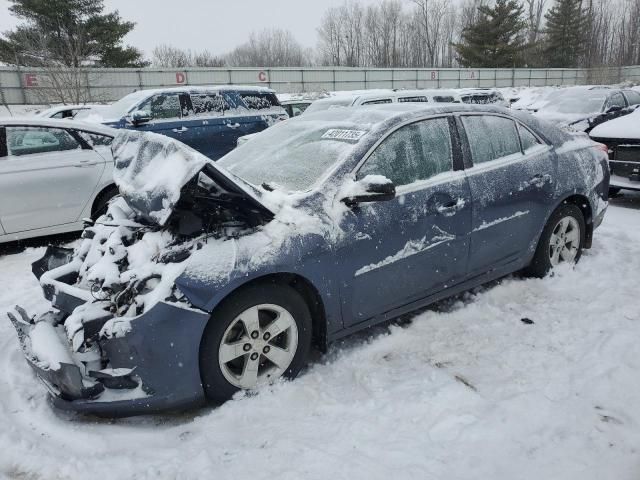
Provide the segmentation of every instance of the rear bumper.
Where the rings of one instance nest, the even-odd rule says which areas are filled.
[[[130,320],[130,328],[118,330],[123,333],[99,340],[89,351],[74,351],[61,322],[65,315],[58,312],[49,312],[33,321],[24,314],[10,316],[18,335],[26,360],[49,391],[54,405],[64,410],[116,417],[147,414],[192,407],[203,404],[205,400],[199,369],[199,345],[209,314],[168,303],[160,303],[144,314]]]
[[[612,188],[616,188],[632,190],[636,190],[640,191],[640,176],[637,180],[633,180],[627,177],[623,177],[618,175],[613,174],[611,175],[610,186]]]

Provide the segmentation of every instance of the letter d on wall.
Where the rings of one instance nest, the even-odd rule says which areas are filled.
[[[183,72],[177,72],[176,75],[176,83],[179,84],[185,84],[186,82],[186,74]]]

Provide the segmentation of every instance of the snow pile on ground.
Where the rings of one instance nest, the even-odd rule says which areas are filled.
[[[374,329],[332,347],[329,354],[319,359],[295,382],[278,384],[253,396],[241,396],[219,407],[179,415],[111,421],[67,415],[51,410],[44,392],[24,360],[10,322],[0,322],[0,478],[51,478],[142,479],[242,478],[325,479],[329,478],[514,479],[637,479],[640,473],[637,451],[640,446],[640,389],[638,385],[640,322],[637,299],[640,276],[640,196],[631,195],[616,202],[632,208],[611,207],[601,229],[596,232],[594,249],[587,252],[575,270],[565,269],[544,280],[509,279],[442,304],[408,323]],[[18,302],[32,312],[48,307],[28,265],[42,255],[44,247],[0,257],[0,309],[4,312]]]

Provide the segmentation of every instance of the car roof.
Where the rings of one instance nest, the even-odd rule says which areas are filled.
[[[0,127],[15,126],[28,126],[37,127],[60,128],[80,130],[104,135],[113,136],[117,135],[117,130],[115,129],[98,124],[82,122],[73,120],[52,119],[36,117],[12,117],[10,118],[4,118],[0,119]]]
[[[327,128],[344,128],[340,125],[352,124],[356,126],[365,124],[369,130],[379,129],[383,131],[405,122],[409,122],[433,115],[457,113],[479,113],[504,114],[523,123],[538,133],[555,146],[561,145],[568,140],[569,135],[547,122],[542,121],[528,113],[520,111],[516,111],[493,104],[435,103],[394,103],[390,104],[368,105],[355,108],[347,108],[329,109],[302,115],[287,122],[314,121],[322,122]]]
[[[315,100],[309,99],[300,99],[294,100],[296,99],[292,99],[288,100],[280,101],[281,106],[287,105],[294,104],[309,104],[314,103]]]
[[[325,110],[304,115],[300,117],[307,121],[319,120],[340,122],[347,121],[353,116],[353,112],[359,112],[359,115],[366,116],[366,112],[371,112],[372,117],[376,117],[379,119],[392,120],[396,118],[419,117],[424,115],[441,114],[463,112],[510,113],[508,109],[502,107],[491,105],[475,105],[455,103],[398,103],[375,105],[369,105],[361,106],[356,109],[352,108],[340,108]]]
[[[51,113],[64,111],[73,110],[89,109],[96,105],[90,104],[75,104],[71,105],[59,105],[50,107],[39,112],[38,115],[45,113]]]
[[[276,94],[275,90],[269,88],[257,86],[216,85],[205,86],[185,86],[149,89],[138,90],[129,94],[134,93],[153,95],[160,93],[204,93],[211,92],[234,91],[252,93],[265,93]]]

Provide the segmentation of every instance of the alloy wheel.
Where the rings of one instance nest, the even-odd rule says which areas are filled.
[[[218,358],[221,371],[227,381],[236,387],[242,389],[251,389],[261,384],[278,378],[286,372],[294,358],[298,343],[298,328],[293,316],[285,309],[277,305],[267,304],[260,304],[245,310],[232,321],[224,333],[219,349]]]
[[[552,266],[556,266],[563,262],[573,262],[576,258],[579,251],[581,235],[580,226],[577,220],[571,216],[566,216],[559,220],[552,232],[549,243],[549,258]]]

